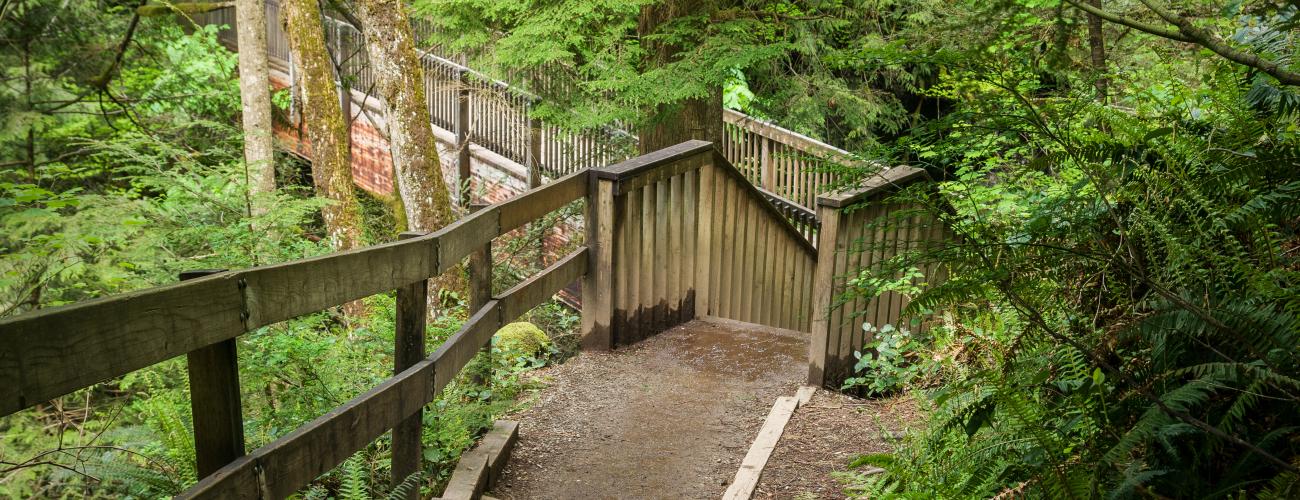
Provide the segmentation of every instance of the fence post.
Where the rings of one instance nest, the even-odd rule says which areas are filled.
[[[394,375],[399,373],[423,360],[425,356],[425,344],[428,280],[422,280],[396,288],[396,314],[394,360]],[[392,485],[396,487],[409,476],[420,470],[422,448],[421,437],[423,408],[394,426],[392,432],[392,445],[391,468]],[[403,240],[422,236],[426,233],[408,231],[400,234],[399,239]],[[410,499],[414,499],[418,493],[418,488],[411,491]]]
[[[461,208],[468,209],[470,202],[470,195],[471,165],[469,128],[470,118],[470,96],[468,72],[464,69],[458,69],[457,74],[457,83],[456,136],[457,156],[459,203]]]
[[[588,249],[588,269],[582,280],[582,335],[581,346],[588,350],[607,350],[613,347],[612,316],[613,272],[612,268],[614,220],[615,213],[614,200],[615,180],[599,179],[591,172],[587,198],[584,211],[586,238]]]
[[[492,243],[490,239],[486,244],[470,253],[469,266],[469,287],[470,315],[474,314],[492,298]],[[474,213],[490,205],[485,203],[475,203],[470,205],[470,212]]]
[[[810,311],[811,317],[811,337],[810,341],[808,385],[820,387],[826,383],[826,365],[828,356],[830,325],[829,316],[830,308],[834,297],[835,253],[845,249],[837,243],[841,214],[839,209],[818,203],[817,209],[821,224],[818,235],[817,249],[818,253],[813,276],[813,286]]]
[[[245,454],[245,446],[242,421],[242,412],[237,363],[237,339],[231,338],[187,353],[187,367],[190,384],[196,464],[199,477],[205,477]],[[225,270],[195,270],[180,273],[179,280],[184,281],[219,273]],[[245,286],[241,279],[239,287]]]

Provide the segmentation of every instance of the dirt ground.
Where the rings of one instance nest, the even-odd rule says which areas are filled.
[[[717,498],[724,492],[777,396],[791,396],[806,374],[807,339],[803,335],[725,323],[692,321],[629,347],[606,353],[585,353],[564,364],[544,370],[538,375],[550,380],[532,406],[512,418],[520,420],[520,439],[498,484],[489,495],[503,499],[650,498]]]
[[[795,411],[764,469],[753,498],[770,499],[821,499],[844,498],[842,483],[831,476],[833,472],[845,470],[846,465],[858,455],[891,451],[895,438],[910,425],[918,425],[921,421],[913,401],[905,397],[871,400],[857,399],[830,391],[818,390],[809,403]]]

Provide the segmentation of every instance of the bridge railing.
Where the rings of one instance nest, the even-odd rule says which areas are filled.
[[[548,177],[558,177],[583,169],[606,165],[631,157],[636,148],[636,136],[615,126],[572,132],[536,119],[533,110],[539,101],[534,94],[488,76],[451,60],[455,56],[435,46],[423,49],[421,63],[425,71],[425,91],[432,123],[439,127],[513,161]],[[812,138],[732,110],[724,110],[726,134],[718,149],[753,184],[762,188],[776,205],[793,204],[806,209],[795,222],[816,226],[815,212],[811,222],[803,222],[801,217],[814,211],[817,196],[835,189],[841,179],[830,165],[853,163],[853,154]],[[346,21],[326,17],[326,40],[355,91],[370,93],[376,84],[360,32]],[[268,54],[273,66],[290,72],[291,58],[286,35],[281,24],[278,2],[267,1]],[[198,23],[236,26],[232,8],[222,8],[194,16]],[[523,78],[544,88],[562,81],[540,72]],[[413,22],[418,40],[426,40],[435,28],[429,22]],[[235,30],[224,30],[220,35],[225,44],[235,48]],[[456,144],[468,162],[466,141]]]

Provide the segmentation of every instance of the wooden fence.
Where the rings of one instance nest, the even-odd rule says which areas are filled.
[[[457,266],[468,255],[482,251],[495,238],[587,195],[588,172],[580,172],[473,214],[435,233],[408,236],[401,241],[276,265],[216,273],[170,285],[45,310],[0,321],[0,416],[184,354],[188,354],[196,449],[202,480],[180,496],[186,498],[285,498],[393,428],[393,477],[399,481],[418,468],[420,457],[420,411],[489,341],[494,332],[587,273],[588,249],[575,250],[537,275],[493,296],[484,271],[471,269],[473,302],[481,305],[463,327],[430,356],[424,356],[427,280]],[[250,330],[390,290],[398,292],[394,377],[309,423],[245,456],[234,339]],[[476,258],[470,267],[485,265]]]
[[[809,381],[811,385],[835,387],[852,374],[856,359],[853,353],[864,351],[864,346],[875,338],[873,334],[862,326],[867,323],[878,329],[885,325],[917,331],[925,326],[900,324],[901,314],[909,301],[908,297],[895,291],[889,291],[868,300],[859,296],[845,297],[852,279],[864,270],[877,270],[887,260],[909,251],[929,249],[951,239],[950,231],[919,207],[891,200],[890,195],[900,187],[930,180],[924,170],[910,167],[896,167],[884,171],[856,189],[820,197],[818,211],[822,222],[813,292],[818,311],[813,320],[809,366]],[[941,266],[929,265],[921,269],[925,281],[935,283],[945,278],[945,271]]]
[[[189,273],[177,284],[112,296],[0,320],[0,417],[183,354],[188,359],[199,482],[179,496],[186,498],[285,498],[392,429],[394,481],[420,470],[420,413],[499,329],[581,278],[583,348],[605,349],[630,343],[696,317],[714,316],[811,333],[809,379],[815,385],[836,384],[852,372],[853,352],[862,350],[870,336],[857,325],[897,323],[908,298],[893,292],[868,300],[838,300],[853,273],[870,268],[901,252],[945,241],[950,235],[936,223],[887,197],[894,188],[927,179],[923,171],[905,167],[889,169],[852,192],[819,197],[820,245],[816,251],[790,219],[707,142],[691,141],[607,167],[581,170],[502,203],[481,208],[452,225],[431,234],[407,234],[395,242],[286,263],[233,271]],[[390,290],[396,290],[395,376],[267,445],[245,454],[235,338],[254,329]],[[491,291],[491,241],[580,199],[585,201],[586,245],[502,293]],[[430,356],[424,353],[427,281],[459,265],[468,255],[472,317]],[[941,268],[924,269],[929,280],[943,279]]]
[[[600,335],[589,338],[592,346],[606,347],[634,342],[697,316],[715,316],[783,328],[807,331],[811,315],[810,286],[817,253],[802,234],[706,141],[691,141],[596,171],[595,219],[600,223],[590,228],[589,241],[599,242],[593,251],[596,271],[584,284],[584,309],[591,299],[601,320]]]

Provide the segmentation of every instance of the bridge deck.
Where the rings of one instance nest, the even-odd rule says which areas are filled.
[[[544,374],[551,379],[535,403],[516,418],[520,421],[520,440],[492,496],[504,499],[631,498],[718,498],[727,487],[776,397],[793,394],[806,375],[807,338],[803,334],[725,320],[694,320],[636,344],[610,353],[586,353]]]

